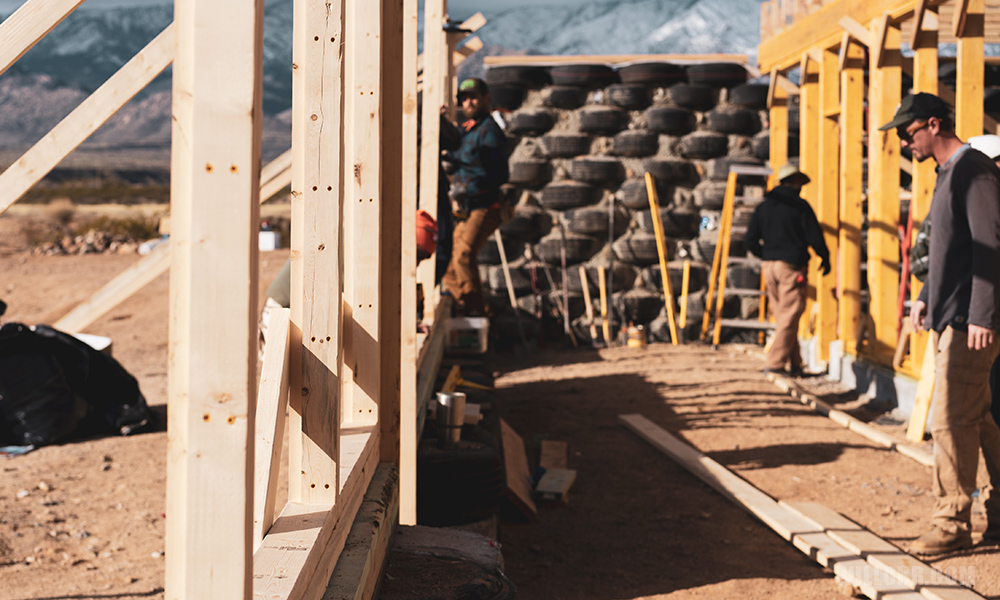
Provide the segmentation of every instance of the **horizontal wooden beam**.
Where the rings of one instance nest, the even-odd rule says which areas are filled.
[[[748,62],[748,56],[740,54],[661,54],[657,55],[577,55],[573,56],[551,55],[525,56],[490,56],[484,58],[484,64],[489,66],[530,65],[549,65],[573,63],[604,63],[615,64],[641,61],[646,62],[672,62],[685,63],[708,62],[733,62],[744,64]]]

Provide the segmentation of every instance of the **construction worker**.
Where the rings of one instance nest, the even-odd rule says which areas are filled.
[[[807,285],[806,271],[809,259],[809,246],[822,259],[821,268],[825,276],[831,271],[828,251],[816,216],[809,204],[800,197],[800,189],[811,180],[793,164],[786,164],[779,169],[777,175],[778,185],[768,192],[753,214],[746,233],[745,244],[748,250],[761,259],[770,305],[776,320],[774,338],[768,355],[765,373],[783,373],[796,376],[802,373],[802,361],[798,338],[799,321],[804,310]]]
[[[931,529],[912,542],[909,550],[916,554],[933,555],[971,547],[971,496],[975,490],[980,446],[992,481],[1000,481],[1000,431],[990,415],[989,371],[1000,349],[1000,218],[1000,170],[988,156],[973,150],[956,136],[950,107],[936,95],[921,93],[904,97],[893,119],[879,129],[883,131],[895,128],[903,149],[910,148],[914,161],[935,160],[939,170],[928,217],[931,221],[927,278],[917,301],[911,306],[910,318],[915,329],[926,328],[932,331],[930,343],[935,350],[935,383],[931,406],[931,429],[934,440],[933,492],[936,500]],[[1000,499],[991,496],[985,503],[989,525],[985,537],[1000,539]]]
[[[465,121],[459,125],[460,144],[457,150],[446,153],[445,158],[455,169],[451,183],[450,193],[456,222],[453,237],[452,257],[442,281],[443,288],[454,297],[456,312],[468,315],[486,315],[486,310],[477,262],[478,255],[500,222],[500,186],[509,179],[505,135],[491,115],[490,95],[487,84],[479,78],[464,79],[459,86],[458,99]]]

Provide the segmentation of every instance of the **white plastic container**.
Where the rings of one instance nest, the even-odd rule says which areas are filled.
[[[280,248],[280,241],[281,239],[280,232],[276,231],[268,231],[259,231],[259,251],[273,251]]]
[[[445,324],[445,344],[447,352],[454,353],[476,354],[486,352],[488,343],[489,321],[487,317],[462,317],[446,319]]]

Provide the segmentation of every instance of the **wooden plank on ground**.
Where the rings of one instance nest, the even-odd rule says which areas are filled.
[[[568,452],[568,445],[566,441],[542,440],[541,442],[539,466],[547,469],[558,468],[568,468],[567,456]]]
[[[530,473],[523,439],[504,420],[500,418],[501,438],[506,473],[505,496],[526,516],[533,520],[537,518],[537,509],[532,498],[532,489]]]
[[[870,531],[858,529],[859,530],[831,530],[826,533],[839,544],[858,555],[864,557],[874,553],[893,553],[900,552],[899,548],[884,540]]]
[[[562,502],[564,503],[568,501],[568,493],[577,476],[577,471],[572,469],[558,468],[552,468],[547,470],[535,488],[535,497],[540,500],[551,502]]]
[[[861,526],[840,514],[818,503],[797,501],[783,501],[779,503],[794,511],[813,522],[818,527],[825,531],[834,530],[861,530]]]

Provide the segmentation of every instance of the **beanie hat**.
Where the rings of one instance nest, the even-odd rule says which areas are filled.
[[[416,216],[417,226],[416,235],[418,247],[426,251],[428,255],[433,254],[436,248],[437,242],[437,226],[435,220],[425,210],[417,210],[417,218]]]

